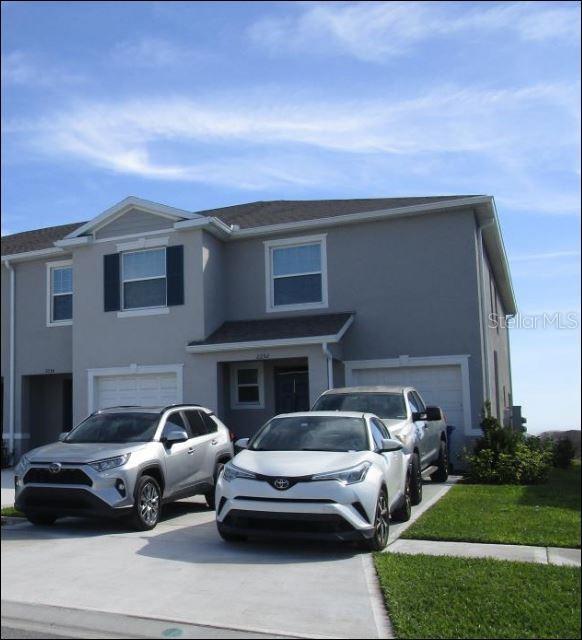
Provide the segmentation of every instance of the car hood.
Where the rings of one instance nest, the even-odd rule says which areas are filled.
[[[34,463],[44,462],[87,463],[106,458],[113,457],[138,450],[146,446],[146,443],[130,443],[126,444],[118,443],[73,443],[57,442],[34,449],[26,454],[27,458]]]
[[[298,477],[339,470],[354,466],[369,458],[370,451],[352,452],[273,451],[259,451],[243,450],[233,458],[233,464],[241,468],[258,474],[270,476]]]
[[[394,434],[401,432],[409,423],[406,419],[391,419],[383,418],[382,420],[387,427],[391,434],[394,432]]]

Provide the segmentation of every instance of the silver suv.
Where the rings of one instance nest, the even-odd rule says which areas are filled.
[[[34,449],[23,455],[15,471],[16,506],[34,524],[52,524],[60,516],[128,516],[138,530],[149,530],[156,526],[164,503],[199,494],[204,495],[210,508],[214,508],[214,493],[216,480],[223,466],[233,455],[230,433],[224,424],[209,410],[197,405],[186,404],[163,407],[116,407],[95,412],[71,431],[63,435],[59,442]]]

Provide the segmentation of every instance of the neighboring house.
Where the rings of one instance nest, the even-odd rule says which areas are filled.
[[[505,419],[511,413],[512,397],[508,334],[504,327],[489,327],[489,314],[505,316],[517,313],[509,272],[493,198],[486,196],[446,196],[442,197],[347,200],[259,202],[193,213],[130,197],[90,221],[15,234],[2,239],[2,361],[3,435],[17,453],[50,441],[98,408],[114,405],[198,402],[213,409],[239,437],[250,435],[274,413],[308,409],[322,391],[332,386],[366,384],[409,384],[418,387],[428,403],[441,405],[455,429],[453,447],[457,453],[478,431],[483,402],[490,398],[494,414]]]

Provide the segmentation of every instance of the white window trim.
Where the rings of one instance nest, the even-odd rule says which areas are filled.
[[[120,252],[120,294],[121,308],[118,317],[128,317],[142,315],[156,315],[151,311],[156,310],[160,313],[164,313],[164,310],[169,310],[167,303],[167,266],[166,247],[163,246],[159,247],[151,247]],[[164,305],[140,307],[125,308],[124,291],[124,284],[131,282],[138,282],[150,280],[159,280],[163,277],[166,281],[166,299]],[[163,251],[164,255],[164,276],[155,276],[125,279],[124,274],[124,256],[130,254],[139,253],[147,251],[155,251],[157,250]]]
[[[249,362],[230,365],[230,383],[231,409],[263,409],[265,405],[264,402],[264,369],[262,363],[258,362],[248,361]],[[258,371],[257,382],[259,394],[259,399],[257,403],[242,403],[238,401],[238,371],[242,369],[254,369]],[[249,386],[256,386],[254,385],[246,385]]]
[[[95,394],[96,378],[104,376],[117,376],[146,374],[175,373],[177,378],[177,390],[178,392],[177,403],[183,403],[183,364],[165,365],[142,365],[132,364],[125,367],[119,367],[88,369],[88,414],[93,413],[95,405]]]
[[[73,325],[73,320],[71,319],[56,321],[52,321],[52,304],[53,300],[52,287],[52,273],[53,269],[72,267],[72,259],[59,261],[47,262],[46,265],[47,290],[46,295],[46,327],[69,326]],[[75,295],[73,291],[71,295]]]
[[[469,369],[469,355],[453,355],[418,357],[412,357],[404,355],[397,358],[354,361],[344,361],[346,386],[353,385],[353,371],[357,369],[378,368],[438,366],[445,366],[456,365],[460,366],[461,375],[463,406],[464,433],[470,436],[481,435],[481,430],[472,428],[472,414]]]
[[[266,241],[264,242],[265,260],[266,311],[270,313],[300,310],[319,309],[328,307],[328,286],[327,267],[326,234],[320,234],[318,235],[297,237]],[[322,300],[317,302],[282,305],[274,305],[274,280],[272,264],[272,250],[275,248],[299,246],[319,243],[321,248],[321,272],[310,272],[313,273],[321,273],[322,281]],[[295,275],[309,275],[308,272]]]

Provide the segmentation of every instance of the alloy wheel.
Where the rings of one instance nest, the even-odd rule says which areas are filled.
[[[376,510],[375,533],[377,539],[383,548],[387,542],[389,533],[389,512],[386,495],[384,491],[382,491],[379,496]]]
[[[159,514],[160,497],[157,489],[153,483],[147,482],[142,489],[140,499],[140,516],[144,523],[150,526],[154,525],[158,520]]]

